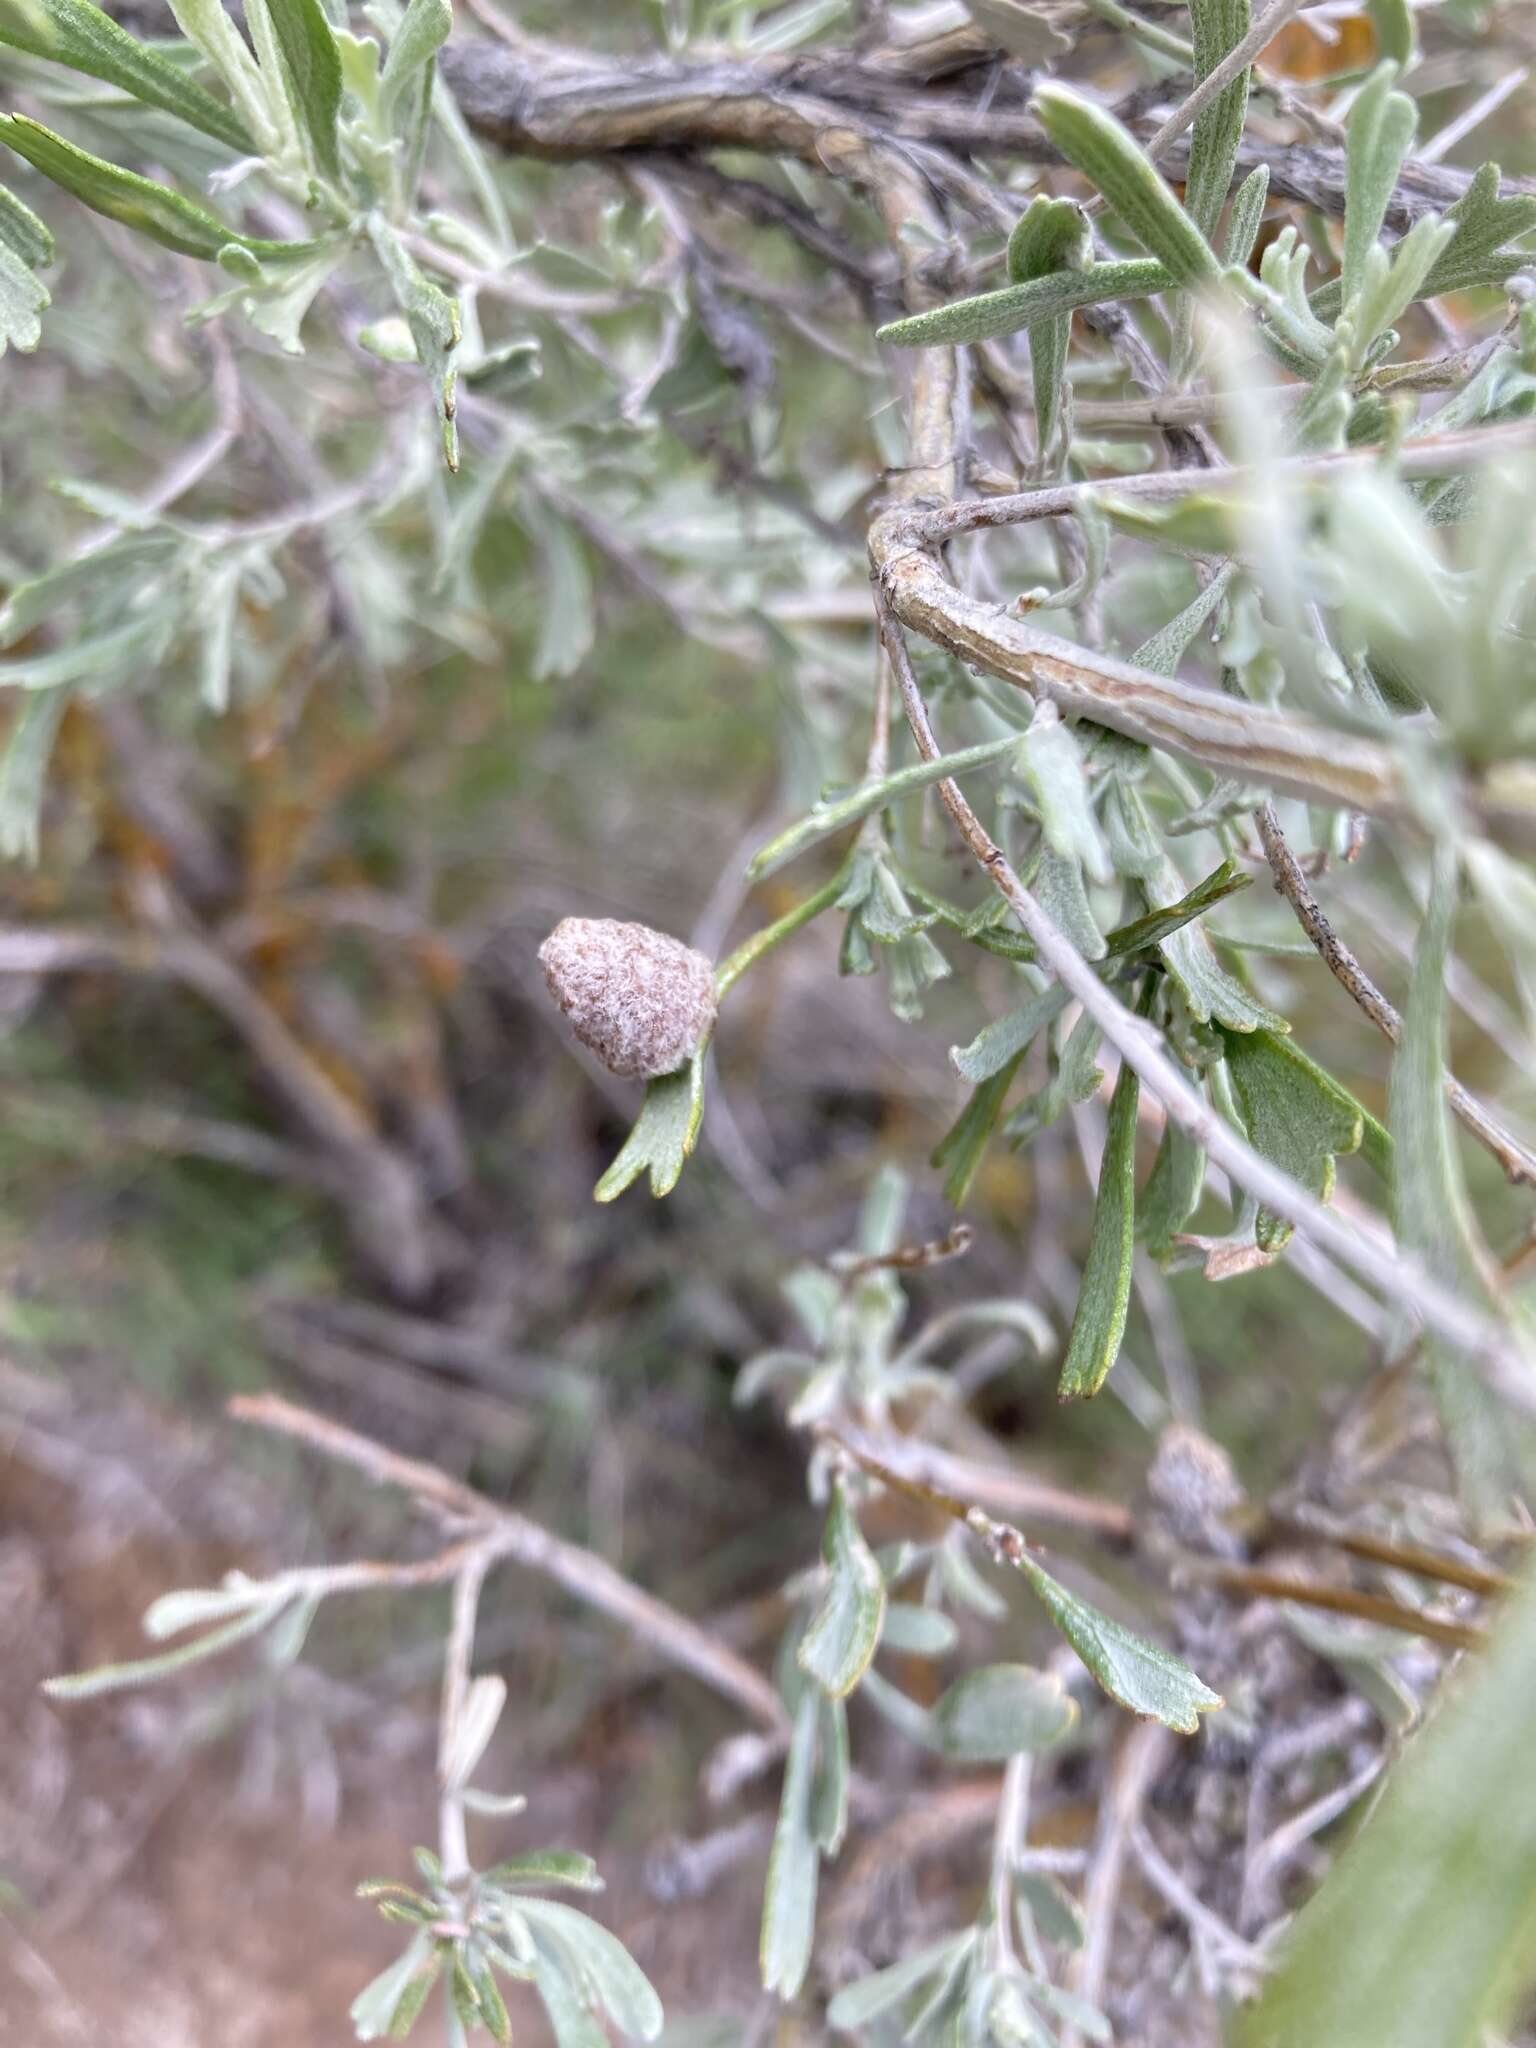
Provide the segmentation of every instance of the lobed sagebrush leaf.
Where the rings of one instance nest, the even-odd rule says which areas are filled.
[[[1359,1150],[1363,1135],[1363,1114],[1350,1095],[1288,1039],[1261,1029],[1247,1034],[1224,1032],[1227,1065],[1253,1148],[1309,1191],[1326,1201],[1334,1185],[1334,1157]],[[1294,1226],[1273,1212],[1259,1209],[1256,1238],[1261,1250],[1277,1253],[1289,1242]]]
[[[616,1199],[643,1174],[649,1174],[652,1195],[661,1198],[672,1192],[696,1143],[702,1119],[704,1096],[704,1048],[699,1049],[686,1067],[648,1083],[640,1115],[615,1160],[597,1183],[593,1198],[605,1203]]]
[[[1196,1733],[1200,1714],[1222,1707],[1224,1701],[1173,1654],[1120,1624],[1071,1593],[1025,1552],[1018,1565],[1058,1629],[1108,1695],[1130,1712],[1158,1721],[1179,1733]]]
[[[1351,108],[1347,137],[1347,179],[1342,276],[1342,303],[1347,310],[1365,285],[1368,256],[1378,243],[1390,199],[1417,128],[1417,109],[1411,98],[1394,89],[1399,66],[1384,62],[1374,71]]]
[[[1245,1032],[1263,1029],[1283,1034],[1290,1029],[1285,1020],[1254,998],[1222,967],[1206,934],[1187,921],[1159,942],[1162,958],[1183,992],[1192,1014],[1201,1023],[1214,1019],[1232,1031]],[[1119,870],[1137,881],[1152,911],[1173,911],[1188,899],[1183,877],[1167,854],[1138,791],[1122,778],[1111,791],[1104,814],[1112,855]]]

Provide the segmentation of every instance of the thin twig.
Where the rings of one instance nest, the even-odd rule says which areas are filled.
[[[486,1574],[497,1554],[492,1543],[472,1546],[454,1577],[452,1615],[445,1650],[438,1737],[439,1816],[439,1851],[445,1875],[451,1882],[469,1872],[469,1865],[463,1786],[455,1781],[452,1763],[469,1691],[479,1597]]]
[[[759,1672],[680,1613],[632,1583],[599,1556],[554,1535],[514,1509],[494,1501],[428,1463],[401,1456],[361,1434],[272,1394],[233,1397],[228,1412],[235,1418],[295,1439],[383,1484],[398,1487],[455,1531],[481,1539],[497,1559],[507,1558],[545,1576],[638,1635],[643,1642],[739,1705],[778,1740],[787,1737],[787,1716],[777,1692]]]
[[[1384,1767],[1385,1758],[1377,1754],[1342,1785],[1317,1799],[1279,1827],[1257,1848],[1250,1863],[1244,1889],[1251,1891],[1256,1902],[1264,1898],[1273,1882],[1288,1861],[1308,1841],[1348,1810],[1375,1782]]]
[[[1302,927],[1328,969],[1374,1025],[1395,1046],[1401,1041],[1403,1019],[1387,997],[1378,989],[1350,948],[1341,940],[1312,891],[1304,871],[1285,838],[1272,801],[1253,814],[1277,890],[1290,903]],[[1496,1158],[1511,1183],[1536,1186],[1536,1156],[1502,1126],[1485,1105],[1448,1072],[1444,1083],[1447,1100],[1462,1126]]]
[[[1008,902],[1044,964],[1096,1022],[1107,1040],[1162,1102],[1165,1110],[1232,1179],[1374,1286],[1466,1352],[1500,1393],[1529,1412],[1536,1412],[1536,1378],[1513,1335],[1426,1275],[1420,1266],[1357,1229],[1256,1152],[1219,1117],[1178,1070],[1154,1028],[1131,1014],[1023,885],[952,779],[937,784],[940,795],[976,860]],[[883,601],[877,603],[881,625],[919,752],[930,761],[941,753],[897,620]]]
[[[1200,1900],[1162,1855],[1144,1824],[1139,1823],[1131,1830],[1130,1847],[1147,1878],[1196,1934],[1205,1936],[1228,1962],[1254,1974],[1262,1970],[1265,1960],[1263,1950],[1243,1937]]]
[[[1175,1577],[1212,1584],[1256,1598],[1273,1599],[1327,1612],[1342,1614],[1460,1649],[1481,1648],[1487,1640],[1487,1632],[1477,1625],[1458,1622],[1417,1609],[1383,1595],[1325,1583],[1224,1560],[1184,1556],[1176,1568]]]
[[[1085,1939],[1077,1958],[1072,1981],[1074,1991],[1092,2006],[1102,2006],[1116,1935],[1116,1914],[1127,1851],[1149,1794],[1171,1750],[1173,1737],[1156,1722],[1143,1721],[1128,1730],[1120,1742],[1107,1786],[1100,1802],[1097,1825],[1083,1896]],[[1082,2048],[1082,2036],[1074,2029],[1062,2034],[1062,2048]]]

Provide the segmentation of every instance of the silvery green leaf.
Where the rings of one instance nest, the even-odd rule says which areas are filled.
[[[159,1596],[145,1612],[142,1625],[146,1634],[157,1642],[191,1627],[270,1604],[275,1597],[271,1583],[249,1579],[234,1571],[221,1587],[181,1589]]]
[[[1063,1738],[1079,1719],[1077,1706],[1056,1675],[1018,1664],[984,1666],[967,1673],[945,1692],[933,1710],[933,1720],[942,1751],[952,1761],[964,1763],[1002,1762],[1015,1755],[1045,1749]]]
[[[883,1677],[873,1666],[866,1674],[860,1689],[860,1698],[873,1708],[908,1740],[921,1748],[932,1750],[937,1748],[937,1740],[928,1711]]]
[[[1195,116],[1185,181],[1185,205],[1195,226],[1209,241],[1224,207],[1243,132],[1251,71],[1247,68]],[[1190,0],[1195,79],[1198,84],[1228,56],[1250,27],[1250,0]]]
[[[341,60],[333,31],[319,0],[256,0],[257,7],[266,13],[280,56],[290,105],[314,168],[334,181],[341,174],[337,129],[342,90]]]
[[[935,1572],[949,1600],[991,1620],[1000,1620],[1008,1611],[1007,1601],[980,1575],[971,1561],[963,1530],[956,1529],[941,1545],[935,1560]]]
[[[438,1945],[429,1953],[422,1964],[405,1985],[390,2017],[388,2031],[390,2039],[404,2039],[409,2035],[441,1973],[445,1951]]]
[[[59,727],[68,702],[68,692],[62,689],[26,695],[14,715],[0,764],[0,858],[22,860],[34,865],[38,857],[45,775]]]
[[[261,1647],[262,1654],[269,1666],[276,1669],[296,1663],[301,1656],[322,1601],[322,1595],[314,1592],[302,1595],[285,1608],[268,1632]]]
[[[606,2012],[619,2032],[627,2037],[649,2042],[660,2034],[664,2021],[662,2006],[651,1984],[622,1944],[610,1931],[574,1908],[549,1900],[529,1898],[520,1900],[519,1911],[536,1933],[558,1952],[573,1982]]]
[[[1022,1049],[1009,1055],[1001,1066],[990,1072],[974,1089],[963,1110],[931,1154],[931,1166],[944,1172],[943,1190],[946,1200],[956,1208],[963,1208],[1023,1056]]]
[[[785,1349],[773,1349],[757,1355],[746,1363],[737,1374],[733,1389],[733,1401],[740,1406],[748,1406],[778,1381],[803,1381],[816,1369],[817,1361],[811,1354]]]
[[[957,1962],[969,1955],[977,1939],[973,1929],[947,1936],[891,1966],[847,1985],[835,1995],[827,2010],[828,2023],[839,2032],[859,2032],[904,2003],[930,1979],[950,1977]]]
[[[456,303],[423,275],[391,224],[375,211],[366,217],[367,230],[400,310],[407,320],[420,360],[434,388],[442,424],[444,456],[451,471],[458,467],[458,447],[455,411],[456,352],[461,337],[460,318]],[[317,6],[319,0],[307,0],[310,6]]]
[[[1105,956],[1107,948],[1087,894],[1081,866],[1076,859],[1062,856],[1049,847],[1044,847],[1033,886],[1034,893],[1049,917],[1084,958],[1097,961]]]
[[[1019,742],[1012,735],[929,761],[918,762],[858,788],[834,801],[819,800],[807,815],[757,851],[748,865],[747,879],[754,882],[766,877],[822,838],[857,823],[875,811],[950,776],[1001,761]]]
[[[1271,1030],[1282,1034],[1290,1029],[1284,1020],[1247,993],[1221,966],[1204,931],[1187,923],[1159,943],[1163,959],[1182,990],[1192,1013],[1201,1023],[1215,1019],[1233,1031]],[[1139,884],[1152,910],[1171,910],[1187,897],[1183,877],[1165,852],[1138,791],[1121,778],[1111,789],[1106,807],[1105,818],[1115,865]]]
[[[1124,1332],[1131,1290],[1135,1215],[1135,1143],[1140,1081],[1128,1062],[1123,1061],[1109,1109],[1090,1243],[1068,1345],[1057,1389],[1062,1400],[1095,1396],[1116,1360]]]
[[[407,1986],[427,1961],[432,1951],[431,1939],[423,1932],[415,1937],[395,1962],[377,1975],[354,1999],[349,2010],[357,2040],[367,2042],[381,2038],[388,2032],[396,2007]]]
[[[513,1817],[526,1809],[527,1799],[522,1795],[498,1795],[475,1788],[465,1788],[460,1795],[462,1803],[470,1810],[487,1817],[498,1818]]]
[[[561,1887],[591,1892],[601,1891],[605,1885],[592,1858],[578,1852],[559,1849],[541,1849],[499,1863],[484,1873],[484,1881],[494,1886],[516,1890]]]
[[[29,269],[45,266],[53,260],[54,239],[46,224],[9,189],[0,184],[0,244],[7,246]]]
[[[459,1715],[448,1740],[442,1768],[442,1781],[445,1791],[457,1791],[467,1783],[478,1765],[495,1730],[505,1704],[507,1691],[505,1680],[498,1675],[486,1674],[473,1679],[467,1688]]]
[[[1223,266],[1246,268],[1250,261],[1263,220],[1269,185],[1269,167],[1261,163],[1241,184],[1232,200],[1222,255]]]
[[[1319,1199],[1328,1200],[1335,1182],[1334,1156],[1358,1150],[1364,1133],[1361,1111],[1350,1095],[1289,1039],[1263,1030],[1225,1034],[1227,1064],[1251,1145],[1260,1153]],[[1265,1251],[1278,1252],[1291,1240],[1292,1224],[1262,1207],[1257,1219],[1257,1244]]]
[[[1416,43],[1413,17],[1408,0],[1365,0],[1374,33],[1378,55],[1405,69],[1412,63],[1416,54]]]
[[[201,637],[198,661],[199,697],[206,708],[216,714],[226,711],[230,703],[236,617],[239,609],[241,581],[239,565],[233,562],[220,563],[205,580],[199,606]]]
[[[21,115],[0,115],[0,139],[60,186],[94,210],[178,252],[213,262],[224,245],[235,243],[253,252],[283,260],[310,253],[315,245],[266,242],[238,234],[203,207],[168,188],[83,151],[39,123]]]
[[[1456,225],[1456,235],[1438,258],[1419,292],[1426,299],[1484,284],[1499,284],[1531,260],[1529,255],[1505,246],[1536,227],[1536,195],[1522,194],[1500,197],[1501,172],[1496,163],[1482,165],[1459,201],[1446,211],[1445,220]],[[1343,303],[1343,280],[1336,278],[1324,283],[1311,297],[1312,311],[1323,320],[1336,317]]]
[[[825,1591],[799,1645],[798,1666],[831,1698],[842,1699],[858,1685],[879,1643],[885,1608],[885,1585],[879,1564],[862,1536],[843,1483],[833,1484],[823,1544],[823,1555],[828,1575]]]
[[[1312,253],[1291,223],[1262,252],[1257,279],[1246,270],[1229,269],[1225,274],[1240,297],[1259,308],[1265,317],[1264,341],[1284,364],[1311,379],[1326,361],[1337,341],[1332,329],[1321,319],[1318,301],[1308,295],[1305,277]]]
[[[1004,1132],[1014,1145],[1028,1142],[1066,1113],[1072,1106],[1091,1100],[1098,1090],[1103,1077],[1096,1063],[1101,1034],[1097,1023],[1085,1013],[1079,1017],[1055,1061],[1055,1069],[1045,1087],[1018,1107],[1009,1118]]]
[[[12,686],[45,694],[77,682],[94,694],[117,684],[129,669],[152,665],[168,648],[178,622],[178,612],[170,606],[166,604],[114,630],[85,633],[42,654],[10,660],[0,668],[0,686]]]
[[[1186,1734],[1196,1733],[1199,1714],[1219,1708],[1225,1703],[1182,1662],[1160,1646],[1132,1632],[1069,1592],[1026,1553],[1018,1565],[1056,1626],[1103,1689],[1123,1708]]]
[[[613,1201],[643,1174],[649,1173],[652,1196],[663,1197],[673,1190],[696,1143],[704,1108],[704,1050],[702,1046],[685,1068],[648,1083],[640,1115],[615,1160],[599,1180],[593,1196],[599,1202]]]
[[[256,144],[236,114],[192,81],[181,68],[153,48],[137,40],[90,0],[0,0],[0,41],[112,84],[146,106],[162,109],[242,154],[251,154]]]
[[[1469,880],[1491,930],[1505,950],[1530,1028],[1536,1032],[1536,879],[1527,866],[1486,841],[1470,840],[1463,851]]]
[[[544,600],[539,635],[533,656],[532,673],[536,681],[564,677],[574,672],[590,652],[595,634],[595,600],[585,550],[569,523],[543,508],[533,531],[542,560]]]
[[[822,1266],[805,1264],[792,1269],[781,1284],[781,1291],[800,1320],[813,1344],[820,1346],[826,1343],[844,1298],[844,1291],[838,1279]]]
[[[219,1653],[267,1627],[281,1613],[290,1596],[286,1593],[240,1615],[222,1627],[159,1656],[100,1667],[84,1673],[61,1676],[43,1681],[42,1689],[50,1698],[66,1700],[82,1699],[151,1682],[178,1673],[195,1663]]]
[[[34,274],[33,264],[48,260],[47,255],[34,255],[40,244],[28,225],[30,221],[46,236],[41,223],[4,188],[0,186],[0,356],[9,344],[26,353],[33,351],[41,336],[40,315],[52,301],[49,291]]]
[[[1037,193],[1011,233],[1007,250],[1009,282],[1018,286],[1060,271],[1085,271],[1092,261],[1092,232],[1084,212],[1075,201]],[[1071,313],[1059,312],[1030,324],[1028,330],[1038,452],[1045,461],[1059,442],[1070,441],[1070,388],[1066,379],[1066,363],[1070,345]]]
[[[1203,1149],[1181,1124],[1168,1117],[1150,1176],[1138,1199],[1137,1232],[1155,1259],[1164,1260],[1174,1249],[1173,1238],[1185,1229],[1198,1207],[1203,1192],[1206,1158]]]
[[[1132,259],[1090,266],[1087,270],[1055,272],[1020,285],[1012,285],[894,321],[878,329],[876,338],[898,348],[969,344],[1014,333],[1035,323],[1088,305],[1149,296],[1168,289],[1176,282],[1167,268],[1154,259]]]
[[[1167,269],[1176,284],[1188,287],[1213,283],[1221,270],[1205,237],[1127,129],[1102,108],[1059,83],[1048,82],[1037,89],[1031,107],[1053,143],[1107,200],[1124,224]]]
[[[1118,957],[1160,944],[1172,934],[1202,916],[1217,904],[1253,885],[1252,876],[1239,870],[1232,861],[1226,860],[1184,895],[1163,909],[1151,912],[1112,929],[1106,938],[1106,950],[1110,957]]]
[[[962,0],[967,12],[982,30],[1012,57],[1032,66],[1048,64],[1072,48],[1072,39],[1052,22],[1045,13],[1021,0]]]
[[[1082,756],[1074,734],[1051,702],[1042,699],[1018,748],[1018,768],[1037,805],[1047,843],[1063,858],[1077,862],[1093,881],[1107,884],[1113,872],[1092,808]]]
[[[381,79],[381,106],[386,118],[390,118],[398,107],[402,93],[434,59],[438,49],[450,34],[452,26],[451,0],[411,0],[399,28],[391,39]]]
[[[303,354],[300,328],[313,303],[343,259],[343,250],[329,245],[307,260],[286,263],[280,267],[268,265],[262,272],[260,287],[243,294],[241,304],[250,324],[276,342],[287,355]]]
[[[1130,656],[1133,665],[1149,669],[1156,674],[1173,677],[1190,646],[1218,608],[1236,571],[1237,564],[1229,562],[1222,565],[1196,598]]]
[[[1434,853],[1429,899],[1416,948],[1402,1035],[1392,1066],[1389,1111],[1396,1163],[1394,1221],[1400,1244],[1441,1284],[1496,1317],[1504,1313],[1467,1193],[1446,1101],[1446,979],[1457,906],[1459,863],[1454,849],[1442,843]],[[1471,1362],[1432,1331],[1424,1331],[1425,1358],[1465,1499],[1478,1523],[1493,1523],[1506,1511],[1517,1472],[1517,1455],[1529,1426],[1502,1408]]]
[[[1032,1992],[1059,2017],[1075,2029],[1084,2039],[1099,2043],[1109,2043],[1113,2037],[1109,2021],[1099,2009],[1070,1991],[1054,1985],[1047,1980],[1035,1980],[1031,1986]]]
[[[868,1184],[858,1214],[858,1249],[869,1260],[881,1260],[901,1242],[901,1227],[911,1195],[911,1181],[899,1166],[887,1159]]]
[[[900,1653],[938,1659],[950,1653],[958,1641],[958,1631],[953,1620],[937,1608],[901,1601],[890,1603],[886,1609],[881,1638],[881,1647]]]
[[[1085,1936],[1085,1922],[1077,1901],[1050,1872],[1025,1869],[1014,1872],[1013,1882],[1016,1899],[1031,1914],[1040,1935],[1047,1941],[1072,1950],[1081,1949]]]
[[[823,1698],[822,1705],[817,1767],[812,1793],[810,1814],[811,1830],[819,1853],[832,1858],[840,1852],[847,1830],[851,1769],[850,1748],[846,1704],[842,1699]]]
[[[811,1807],[820,1714],[820,1694],[808,1687],[796,1711],[785,1767],[781,1801],[767,1873],[760,1941],[760,1962],[764,1989],[787,2000],[797,1996],[808,1970],[814,1935],[819,1858],[811,1827]]]
[[[168,0],[171,12],[186,39],[202,53],[224,81],[252,141],[248,146],[265,157],[280,154],[288,129],[284,109],[274,109],[274,95],[281,95],[280,82],[267,82],[222,0]]]
[[[1061,271],[1083,272],[1092,264],[1092,230],[1083,209],[1075,200],[1036,194],[1011,232],[1005,255],[1010,282],[1020,284]]]
[[[1058,986],[1054,985],[1031,995],[1022,1005],[985,1027],[966,1047],[951,1048],[950,1060],[964,1079],[976,1083],[987,1081],[1015,1063],[1024,1050],[1066,1007],[1070,997]]]
[[[1378,241],[1392,193],[1417,129],[1417,109],[1412,99],[1394,89],[1399,67],[1394,63],[1381,63],[1357,96],[1349,115],[1347,142],[1347,181],[1342,279],[1343,305],[1348,312],[1366,282],[1368,254]]]
[[[1378,244],[1367,252],[1359,287],[1351,308],[1352,337],[1351,358],[1356,367],[1363,366],[1375,341],[1395,325],[1409,305],[1422,296],[1427,277],[1457,231],[1453,223],[1426,216],[1417,221],[1390,253]]]
[[[556,1960],[541,1954],[535,1967],[534,1979],[558,2048],[609,2048],[608,2036],[597,2018],[572,1985]]]

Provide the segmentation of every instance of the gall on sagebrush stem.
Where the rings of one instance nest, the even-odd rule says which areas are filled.
[[[639,923],[574,917],[563,919],[540,948],[539,957],[551,993],[578,1038],[615,1076],[651,1079],[675,1071],[689,1060],[711,1031],[717,1014],[713,964],[701,953],[670,936]]]

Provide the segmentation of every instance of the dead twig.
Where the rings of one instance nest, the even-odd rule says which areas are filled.
[[[1278,892],[1290,903],[1300,924],[1330,972],[1366,1016],[1393,1045],[1400,1043],[1403,1019],[1390,1001],[1376,986],[1352,951],[1340,938],[1313,893],[1299,861],[1283,835],[1273,803],[1266,803],[1253,815]],[[1484,1104],[1448,1072],[1444,1082],[1447,1101],[1464,1128],[1496,1158],[1512,1184],[1536,1186],[1536,1155],[1503,1127]]]
[[[627,1579],[599,1556],[556,1536],[511,1507],[493,1501],[433,1465],[401,1455],[351,1429],[272,1394],[233,1397],[228,1410],[234,1418],[300,1441],[381,1484],[399,1488],[447,1527],[471,1539],[496,1560],[507,1559],[543,1575],[636,1634],[645,1643],[744,1709],[777,1739],[787,1738],[787,1716],[775,1688],[757,1671],[683,1615]]]

